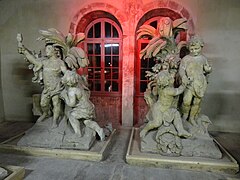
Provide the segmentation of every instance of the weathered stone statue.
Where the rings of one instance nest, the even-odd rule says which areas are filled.
[[[141,147],[141,151],[146,152],[158,153],[169,156],[197,156],[215,158],[221,158],[222,154],[209,135],[207,130],[208,126],[211,122],[207,116],[200,114],[200,103],[207,87],[207,76],[211,71],[211,67],[205,57],[201,55],[201,51],[203,44],[202,40],[196,36],[192,37],[188,43],[184,42],[177,43],[175,39],[179,30],[186,30],[186,19],[177,19],[173,21],[167,17],[163,17],[158,25],[157,29],[147,25],[142,25],[138,31],[138,38],[150,37],[149,44],[140,53],[141,58],[154,58],[157,62],[152,68],[152,72],[148,71],[146,76],[150,81],[144,97],[149,107],[149,111],[146,116],[147,123],[140,128]],[[188,45],[190,53],[181,60],[179,57],[180,50],[182,46]]]
[[[55,29],[49,29],[46,31],[40,30],[41,37],[38,40],[45,40],[46,44],[45,50],[46,52],[46,56],[37,55],[26,48],[22,43],[23,39],[21,34],[17,34],[18,48],[18,52],[24,55],[30,63],[30,67],[34,72],[33,82],[41,83],[43,87],[40,104],[42,109],[42,114],[38,119],[34,127],[27,131],[25,135],[18,143],[18,145],[55,148],[89,149],[92,145],[95,139],[96,131],[102,141],[105,137],[103,129],[94,121],[95,117],[95,108],[89,99],[90,95],[86,76],[77,74],[76,69],[88,66],[89,62],[85,52],[80,48],[76,46],[86,37],[81,33],[74,35],[69,33],[66,37],[61,33]],[[52,120],[52,126],[48,123]],[[60,107],[62,103],[65,107]]]
[[[188,44],[188,49],[189,47],[190,54],[185,56],[181,61],[181,63],[179,69],[179,73],[182,78],[187,78],[191,80],[191,82],[187,87],[184,92],[183,98],[183,102],[181,108],[183,116],[183,120],[187,120],[189,117],[189,121],[192,125],[196,125],[196,119],[198,116],[200,109],[200,105],[202,98],[203,97],[207,87],[207,78],[206,76],[212,71],[212,67],[209,64],[205,56],[202,55],[201,52],[203,45],[203,41],[197,36],[193,36],[190,40]]]
[[[21,35],[18,35],[18,52],[21,54],[25,55],[26,59],[31,63],[34,65],[33,70],[39,77],[38,76],[39,81],[42,81],[43,85],[43,90],[41,96],[41,100],[40,104],[42,109],[43,114],[38,118],[37,122],[42,122],[45,118],[50,116],[50,106],[52,105],[53,120],[52,125],[53,127],[57,127],[57,121],[60,116],[61,103],[60,100],[59,95],[63,88],[61,81],[61,76],[62,78],[63,74],[67,69],[65,63],[57,56],[57,52],[55,48],[52,43],[46,43],[45,52],[46,50],[46,57],[40,58],[36,58],[31,51],[30,51],[22,44],[22,40]]]
[[[65,84],[65,89],[61,92],[61,96],[64,100],[66,104],[67,105],[72,108],[67,112],[67,115],[70,123],[73,128],[75,133],[78,137],[82,137],[81,126],[80,120],[81,121],[83,121],[84,125],[92,129],[97,132],[102,141],[105,137],[102,127],[101,129],[98,124],[94,121],[95,117],[95,108],[93,104],[89,99],[89,97],[88,88],[84,87],[82,83],[78,83],[80,82],[80,76],[74,71],[68,71],[70,70],[66,71],[62,79],[64,86]]]
[[[180,153],[180,150],[177,149],[181,147],[180,137],[189,137],[192,135],[185,130],[184,130],[182,122],[181,116],[176,107],[174,107],[174,101],[175,97],[182,93],[186,86],[185,82],[180,86],[178,88],[174,88],[174,76],[167,71],[169,70],[163,70],[157,74],[157,88],[158,100],[154,103],[152,105],[147,115],[148,122],[145,127],[141,130],[140,135],[141,139],[145,137],[148,131],[157,128],[159,129],[155,138],[158,143],[159,150],[165,153],[169,150],[174,153]],[[172,142],[169,144],[168,142]],[[169,139],[170,136],[170,141]]]

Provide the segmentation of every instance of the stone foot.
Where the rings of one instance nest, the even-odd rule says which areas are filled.
[[[147,132],[147,131],[143,129],[140,133],[140,138],[142,139],[146,136]]]
[[[105,134],[103,129],[102,127],[98,133],[99,136],[101,141],[104,141],[105,139]]]
[[[52,124],[52,129],[54,129],[58,127],[58,125],[56,121],[53,121]]]
[[[47,118],[47,114],[43,113],[45,114],[43,114],[38,118],[36,122],[38,123],[41,122]]]
[[[184,137],[187,138],[192,136],[192,134],[183,129],[184,130],[179,131],[178,134],[180,137]]]

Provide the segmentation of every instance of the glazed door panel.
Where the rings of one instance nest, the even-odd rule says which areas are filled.
[[[110,97],[102,96],[91,96],[90,100],[92,101],[95,106],[96,116],[96,121],[102,126],[103,126],[110,122],[111,124],[112,122],[113,127],[117,127],[117,126],[121,125],[121,96],[108,96]]]

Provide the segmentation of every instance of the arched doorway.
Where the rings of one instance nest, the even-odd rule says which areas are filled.
[[[145,71],[151,71],[151,69],[155,64],[155,59],[153,58],[144,59],[140,59],[140,51],[146,47],[150,40],[150,39],[146,38],[144,39],[136,40],[136,51],[135,58],[136,62],[135,63],[135,80],[134,107],[134,125],[137,126],[141,125],[144,123],[146,114],[148,110],[148,107],[145,101],[143,96],[148,84],[149,80],[145,75],[146,75]],[[160,21],[162,17],[169,17],[173,20],[180,18],[181,18],[180,14],[177,13],[169,9],[164,8],[162,9],[155,9],[147,13],[141,18],[139,22],[136,30],[138,30],[141,25],[146,24],[150,25],[155,28],[157,28],[158,24]],[[187,36],[187,32],[181,32],[176,39],[178,41],[182,40],[186,40]]]
[[[112,126],[117,126],[121,124],[121,113],[122,106],[121,102],[122,92],[122,33],[121,29],[117,23],[113,20],[108,18],[98,18],[93,21],[86,27],[85,32],[86,38],[84,42],[84,48],[88,55],[89,60],[90,64],[87,71],[88,73],[88,77],[89,87],[91,91],[91,99],[96,108],[96,114],[98,122],[103,125],[110,122],[114,125]]]

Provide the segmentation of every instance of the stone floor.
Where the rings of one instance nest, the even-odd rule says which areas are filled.
[[[116,140],[113,145],[109,155],[107,159],[101,162],[94,162],[75,160],[44,157],[37,157],[20,155],[10,154],[0,154],[0,164],[20,166],[24,167],[26,171],[25,178],[27,180],[96,180],[94,179],[101,180],[142,180],[194,180],[225,180],[223,179],[231,180],[240,179],[240,174],[233,175],[217,173],[196,171],[179,170],[165,169],[149,167],[141,167],[128,165],[125,161],[125,156],[131,129],[121,128],[117,130],[116,136]],[[236,158],[239,163],[240,161],[240,134],[212,132],[212,135]],[[0,126],[0,142],[29,128],[32,124],[24,123],[2,123]]]

